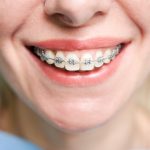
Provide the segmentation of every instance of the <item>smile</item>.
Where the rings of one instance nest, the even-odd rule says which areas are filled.
[[[124,56],[125,50],[130,41],[126,40],[115,39],[109,38],[111,39],[93,39],[83,41],[67,40],[53,40],[47,41],[28,44],[27,48],[32,52],[32,57],[33,59],[39,67],[42,72],[47,76],[50,81],[53,81],[64,86],[78,87],[89,86],[99,84],[114,75],[120,65],[121,58]]]
[[[94,51],[94,55],[92,52],[92,54],[89,52],[91,51],[83,53],[80,57],[80,53],[71,52],[57,51],[53,51],[48,49],[44,49],[37,47],[33,47],[33,50],[36,55],[43,61],[45,61],[48,65],[52,65],[56,67],[56,68],[60,68],[69,71],[91,71],[97,68],[101,67],[106,64],[109,64],[112,60],[116,59],[115,58],[119,53],[123,47],[123,44],[119,44],[113,48],[106,48],[102,50],[98,50]]]

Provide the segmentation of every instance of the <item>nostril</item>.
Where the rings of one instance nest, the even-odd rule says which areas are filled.
[[[65,15],[60,13],[55,13],[57,14],[52,15],[61,21],[62,22],[68,24],[73,24],[73,22],[69,17]]]
[[[95,12],[95,14],[88,14],[88,17],[83,16],[79,15],[76,14],[75,16],[71,14],[67,14],[67,15],[63,13],[59,12],[54,13],[52,16],[53,20],[58,23],[62,25],[64,25],[70,27],[78,27],[85,26],[88,22],[89,21],[93,19],[94,18],[104,15],[104,12],[100,11],[96,11],[98,12]]]
[[[95,13],[95,16],[103,15],[105,13],[101,11],[99,11]]]

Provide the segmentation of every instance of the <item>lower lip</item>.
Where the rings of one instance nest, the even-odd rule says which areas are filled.
[[[60,85],[68,87],[77,87],[94,86],[100,84],[104,82],[110,78],[112,78],[115,73],[118,69],[121,63],[121,61],[126,52],[127,44],[110,64],[106,64],[100,68],[98,68],[92,71],[86,72],[70,72],[54,67],[51,66],[42,61],[34,55],[32,53],[32,57],[34,60],[38,65],[40,69],[48,79],[57,84]]]

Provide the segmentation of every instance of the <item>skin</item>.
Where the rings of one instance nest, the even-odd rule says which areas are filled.
[[[0,0],[0,69],[2,74],[13,88],[21,99],[17,103],[16,116],[20,122],[18,124],[22,135],[35,142],[46,149],[56,150],[61,149],[69,150],[78,149],[87,150],[92,148],[96,150],[101,148],[107,150],[112,149],[112,143],[115,149],[128,149],[134,146],[143,146],[147,144],[145,138],[140,129],[135,134],[133,130],[139,122],[135,119],[133,124],[133,118],[138,117],[138,110],[132,97],[136,94],[137,90],[149,75],[150,67],[150,61],[149,57],[150,53],[150,16],[149,12],[150,6],[150,2],[146,0],[87,0],[68,0],[16,0],[15,3],[10,0]],[[25,48],[24,42],[28,42],[41,41],[54,38],[65,38],[84,39],[94,37],[106,37],[109,36],[129,39],[131,43],[129,47],[129,51],[118,70],[113,76],[106,81],[93,87],[74,87],[65,87],[55,83],[45,77],[38,69]],[[65,16],[65,18],[59,18],[54,14],[59,13]],[[143,141],[138,140],[139,135],[142,135]],[[21,104],[22,100],[28,106]],[[145,126],[148,121],[143,121]],[[60,141],[59,143],[55,144],[56,141]],[[51,136],[51,133],[57,136]],[[40,140],[36,139],[38,135]]]

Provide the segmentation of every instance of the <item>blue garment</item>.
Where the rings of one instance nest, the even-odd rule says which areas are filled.
[[[43,150],[39,148],[37,146],[22,138],[20,138],[16,136],[0,131],[0,150]]]

